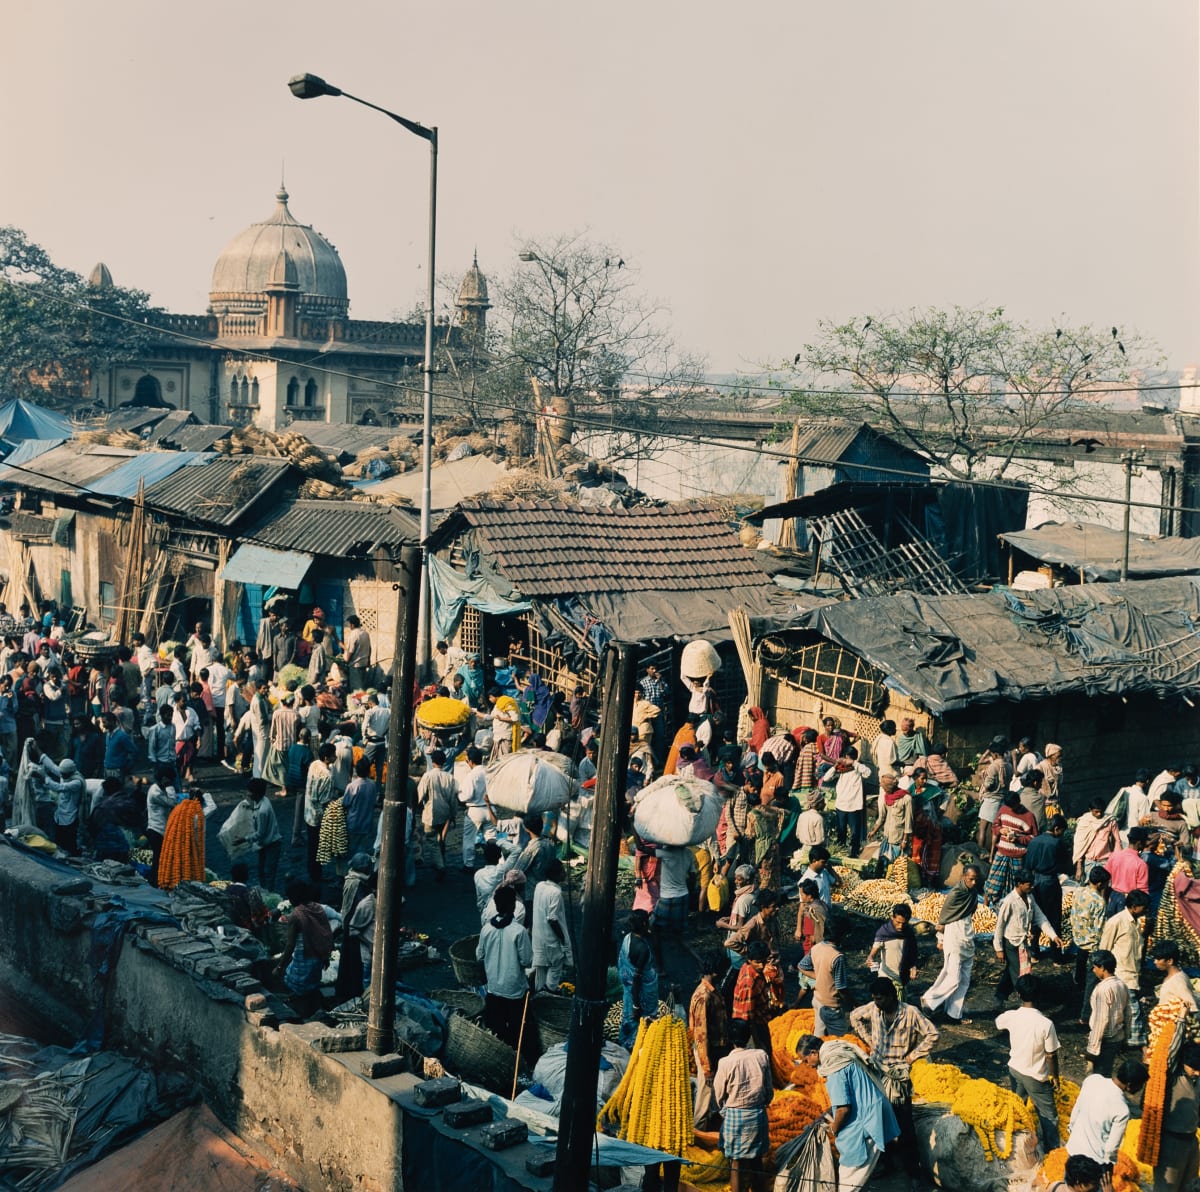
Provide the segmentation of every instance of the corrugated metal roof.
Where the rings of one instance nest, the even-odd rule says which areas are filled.
[[[465,500],[431,535],[430,547],[437,550],[470,526],[494,567],[526,597],[609,592],[718,592],[724,594],[735,588],[761,588],[767,581],[730,525],[725,510],[717,503],[696,501],[664,506],[604,509],[557,502]]]
[[[219,576],[223,580],[236,583],[271,585],[289,590],[298,588],[313,561],[313,555],[302,552],[275,550],[252,543],[243,543],[231,556]]]
[[[74,440],[41,454],[27,464],[14,468],[5,463],[0,465],[0,481],[21,485],[41,491],[62,494],[74,495],[87,490],[97,481],[141,453],[136,451],[95,444],[82,445]]]
[[[835,427],[825,426],[802,429],[797,452],[798,457],[806,462],[817,461],[832,463],[839,462],[863,430],[862,426]]]
[[[152,505],[215,525],[226,526],[232,524],[261,496],[287,474],[291,466],[287,460],[244,455],[232,456],[212,455],[205,464],[182,467],[167,478],[146,488],[146,499]]]
[[[167,441],[177,449],[185,451],[206,451],[212,448],[215,443],[229,436],[233,429],[231,426],[216,424],[186,424],[173,429],[169,435],[162,436],[156,441],[161,442]]]
[[[345,452],[354,456],[371,446],[385,447],[392,438],[406,433],[405,428],[387,428],[331,423],[296,422],[288,430],[303,435],[320,448],[338,453]]]
[[[139,483],[144,483],[146,490],[172,475],[181,468],[204,462],[206,457],[199,453],[157,451],[139,453],[117,468],[87,486],[95,494],[131,499],[136,495]]]
[[[419,540],[419,523],[415,518],[392,506],[361,501],[297,499],[267,517],[245,535],[257,542],[279,548],[301,550],[324,556],[364,555],[377,546],[393,548]]]

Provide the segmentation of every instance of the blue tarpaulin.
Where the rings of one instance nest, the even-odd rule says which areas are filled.
[[[271,584],[288,591],[294,591],[303,579],[313,561],[313,556],[302,552],[272,549],[249,543],[242,543],[229,559],[218,577],[227,582],[262,584]]]
[[[0,437],[14,443],[30,439],[71,438],[74,432],[74,424],[70,418],[62,414],[48,410],[20,399],[13,399],[0,406]]]
[[[438,639],[451,640],[461,620],[464,608],[469,604],[482,613],[500,615],[529,611],[533,606],[530,602],[504,598],[485,578],[469,579],[431,554],[428,559],[432,617]]]
[[[185,452],[148,452],[136,455],[109,473],[87,484],[86,489],[93,493],[121,498],[131,498],[136,495],[139,481],[143,481],[147,489],[156,483],[173,475],[183,467],[191,465],[205,465],[215,458],[215,453]]]
[[[31,438],[21,441],[4,459],[4,464],[11,467],[15,467],[28,463],[43,454],[61,445],[67,440],[62,438],[35,439]]]

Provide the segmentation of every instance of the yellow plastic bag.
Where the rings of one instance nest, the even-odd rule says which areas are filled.
[[[729,909],[731,902],[731,892],[727,877],[723,876],[713,876],[707,887],[707,894],[708,910],[722,915]]]

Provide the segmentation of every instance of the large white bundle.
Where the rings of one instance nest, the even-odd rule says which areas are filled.
[[[687,778],[676,775],[664,775],[646,786],[636,797],[634,815],[634,831],[643,839],[665,845],[688,846],[701,843],[713,834],[719,820],[723,803],[717,788],[710,782],[692,777]]]
[[[569,800],[577,788],[577,783],[570,776],[571,761],[563,755],[547,751],[521,750],[515,753],[503,755],[488,764],[486,768],[487,792],[492,804],[520,814],[557,809]]]
[[[703,640],[694,640],[684,646],[681,654],[680,671],[682,677],[693,678],[708,677],[720,670],[722,663],[717,651],[710,642]]]

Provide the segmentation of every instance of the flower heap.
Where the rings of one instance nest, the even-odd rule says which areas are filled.
[[[1176,877],[1182,873],[1189,878],[1193,876],[1190,864],[1186,862],[1178,862],[1168,876],[1156,922],[1156,937],[1161,940],[1170,939],[1176,941],[1181,950],[1180,963],[1191,966],[1200,960],[1200,937],[1179,909],[1179,901],[1174,888]]]
[[[914,1093],[923,1100],[940,1102],[952,1106],[953,1114],[974,1129],[987,1160],[1006,1159],[1012,1154],[1014,1135],[1021,1131],[1035,1133],[1033,1115],[1024,1100],[987,1080],[970,1078],[955,1066],[919,1061],[912,1066]]]
[[[688,1046],[686,1025],[672,1014],[651,1021],[641,1020],[630,1062],[620,1083],[597,1117],[597,1128],[631,1142],[681,1156],[694,1139],[691,1088],[688,1076]]]
[[[460,700],[447,697],[436,697],[425,700],[416,707],[415,715],[420,727],[433,730],[461,727],[470,716],[470,708]]]
[[[797,1137],[812,1123],[825,1114],[827,1106],[823,1106],[804,1091],[791,1089],[777,1091],[767,1108],[770,1150],[772,1154],[781,1146]],[[823,1093],[824,1083],[817,1078]]]

